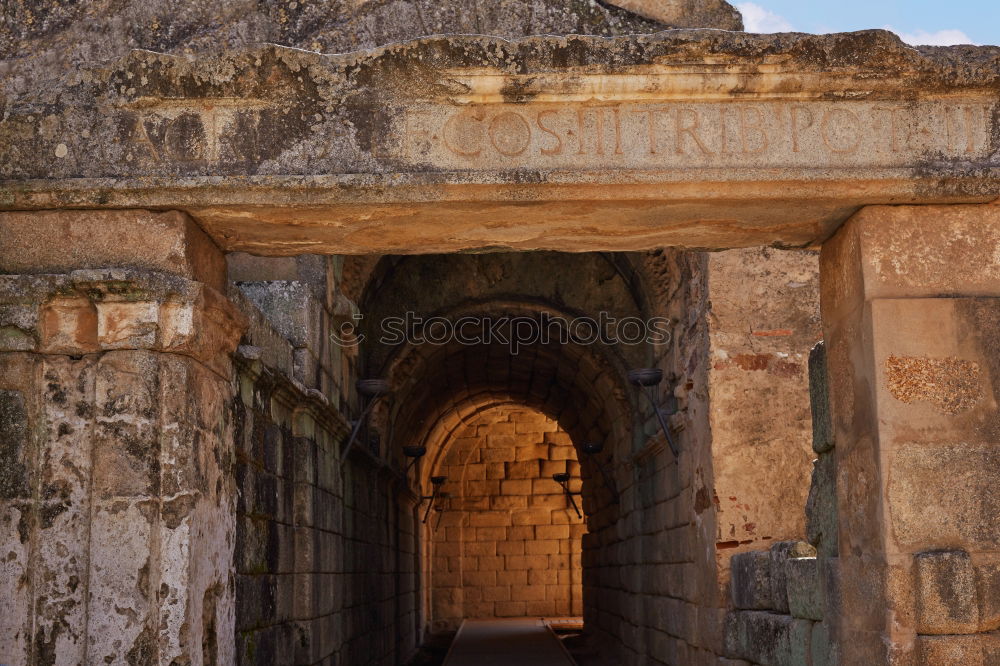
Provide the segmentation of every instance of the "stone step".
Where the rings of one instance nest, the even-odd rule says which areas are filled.
[[[541,618],[518,618],[512,619],[464,620],[445,661],[445,666],[509,666],[513,664],[520,666],[575,666],[575,662],[555,635]]]

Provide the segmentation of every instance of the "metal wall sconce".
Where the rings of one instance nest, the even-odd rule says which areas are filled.
[[[628,381],[646,395],[656,415],[669,447],[675,458],[679,458],[679,450],[673,438],[669,426],[666,422],[666,417],[678,413],[677,398],[671,394],[667,399],[665,407],[661,408],[657,403],[655,387],[663,381],[663,371],[657,368],[642,368],[630,370],[627,374]]]
[[[409,470],[416,464],[418,460],[426,454],[427,450],[426,446],[404,446],[402,449],[404,456],[410,459],[404,470],[404,477],[408,475]]]
[[[422,522],[426,524],[431,511],[434,507],[438,497],[444,498],[450,496],[446,493],[440,492],[440,488],[447,480],[447,476],[432,476],[430,479],[433,489],[431,495],[427,496],[421,496],[421,502],[428,499],[430,502],[425,512]]]
[[[441,524],[443,518],[443,514],[445,510],[443,506],[439,506],[435,508],[435,513],[437,514],[437,518],[434,524],[432,531],[436,533]],[[447,499],[450,495],[447,493],[442,493],[438,496],[443,499]]]
[[[341,465],[344,465],[353,444],[362,427],[367,425],[368,417],[371,411],[380,398],[389,394],[390,390],[388,381],[381,379],[364,379],[356,381],[356,390],[363,399],[365,406],[359,418],[354,424],[350,436],[342,454]]]
[[[568,485],[570,478],[570,474],[566,473],[557,473],[552,475],[553,480],[560,484],[565,494],[570,501],[575,512],[579,519],[583,517],[574,499],[574,495],[581,495],[581,492],[571,492]]]
[[[604,480],[605,484],[612,493],[612,501],[617,504],[619,501],[619,495],[616,483],[607,468],[598,461],[595,456],[603,451],[603,444],[598,442],[584,444],[581,448],[582,452],[587,455],[592,457],[593,462],[600,472]]]

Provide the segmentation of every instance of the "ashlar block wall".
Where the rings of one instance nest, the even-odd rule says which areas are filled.
[[[575,493],[581,489],[580,466],[572,441],[556,422],[539,412],[515,405],[503,405],[482,411],[472,422],[458,430],[443,452],[434,473],[448,477],[441,490],[449,494],[430,515],[431,552],[430,565],[432,627],[436,630],[456,629],[463,618],[581,615],[582,607],[581,537],[586,528],[552,474],[569,472],[569,488]],[[574,498],[583,513],[579,495]]]

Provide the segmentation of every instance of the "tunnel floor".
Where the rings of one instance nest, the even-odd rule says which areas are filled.
[[[575,662],[544,621],[538,618],[520,618],[514,619],[464,620],[445,661],[445,666],[509,666],[514,663],[520,666],[575,666]]]

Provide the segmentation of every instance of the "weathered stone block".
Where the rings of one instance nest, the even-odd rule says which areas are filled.
[[[820,557],[817,560],[819,581],[820,581],[823,606],[823,618],[830,630],[831,635],[835,633],[837,623],[842,617],[842,594],[840,558]]]
[[[992,666],[998,662],[985,660],[987,643],[991,640],[987,635],[943,635],[939,636],[920,635],[916,636],[915,663],[919,666],[941,666],[945,665],[980,666]]]
[[[154,212],[143,210],[8,212],[0,213],[0,235],[5,241],[0,247],[0,266],[8,273],[62,273],[81,268],[100,268],[123,265],[172,273],[202,282],[220,291],[224,291],[226,270],[223,254],[211,239],[185,214],[178,211]],[[55,238],[61,239],[57,244],[50,241]]]
[[[788,660],[784,662],[777,662],[783,666],[800,666],[810,664],[811,656],[811,644],[814,622],[804,619],[797,618],[792,621],[789,633],[789,651]]]
[[[0,390],[0,501],[18,498],[25,499],[30,497],[28,447],[28,418],[23,392],[15,390]]]
[[[730,564],[732,573],[731,584],[732,598],[735,608],[751,610],[768,609],[773,607],[771,572],[771,559],[769,551],[752,551],[744,553],[740,553],[733,556]]]
[[[788,559],[786,563],[788,604],[790,612],[794,617],[812,620],[823,620],[823,603],[821,583],[817,563],[817,557],[804,557]]]
[[[978,591],[979,613],[979,632],[992,631],[1000,627],[1000,561],[984,561],[975,563],[976,586]]]
[[[35,301],[38,323],[38,330],[33,332],[33,337],[38,337],[38,347],[50,353],[84,353],[94,351],[99,348],[98,331],[98,318],[96,305],[88,299],[71,295],[47,299],[43,297]]]
[[[157,618],[154,601],[157,591],[153,587],[159,559],[153,534],[158,531],[155,516],[151,514],[148,502],[113,501],[96,502],[92,517],[88,607],[89,649],[119,662],[124,662],[147,651],[151,654],[156,636],[149,630]]]
[[[977,632],[979,621],[979,611],[975,570],[968,552],[959,551],[932,551],[918,554],[915,559],[916,599],[916,629],[918,634],[968,634]]]
[[[298,281],[278,281],[274,282],[245,282],[238,285],[243,294],[263,312],[272,326],[295,348],[309,348],[316,355],[321,351],[319,336],[321,328],[320,321],[325,315],[321,302],[317,300],[309,284]]]
[[[832,422],[830,414],[829,388],[826,364],[826,344],[822,341],[814,346],[809,355],[809,389],[812,420],[812,443],[815,453],[824,453],[831,450],[834,445],[834,440]]]
[[[907,443],[893,452],[891,463],[893,471],[888,492],[890,509],[898,538],[905,545],[951,541],[968,544],[978,549],[993,550],[1000,548],[1000,527],[993,518],[1000,510],[1000,499],[994,477],[994,471],[1000,463],[1000,453],[993,444],[967,444]],[[925,511],[927,497],[934,497],[935,512]]]
[[[34,611],[31,590],[21,582],[30,578],[30,531],[33,526],[33,507],[31,501],[15,502],[0,500],[0,551],[7,555],[0,559],[0,647],[0,658],[9,660],[9,663],[28,663]]]
[[[772,609],[782,613],[789,613],[787,589],[786,562],[791,558],[809,557],[815,555],[815,549],[807,543],[798,541],[782,541],[772,545],[769,551],[771,560],[770,568]]]
[[[806,506],[806,533],[808,541],[816,548],[818,553],[827,557],[836,557],[838,553],[838,529],[836,479],[836,458],[832,451],[820,454],[813,464],[812,478]]]
[[[728,30],[742,30],[743,22],[740,13],[730,4],[722,0],[699,0],[682,4],[668,0],[612,0],[610,4],[624,8],[636,14],[672,27],[701,27]]]
[[[797,621],[790,616],[763,611],[734,611],[727,615],[725,649],[728,656],[766,665],[792,664],[792,636],[794,627],[797,638],[802,641],[805,628],[801,621]]]
[[[832,638],[828,624],[824,622],[815,622],[812,626],[812,635],[810,645],[810,652],[811,666],[837,666],[839,662],[836,643]]]
[[[157,354],[145,351],[118,351],[104,354],[100,359],[97,369],[94,407],[99,415],[94,426],[94,485],[96,493],[102,497],[156,495],[160,489],[160,445],[157,416],[159,411],[160,387],[159,358]]]

